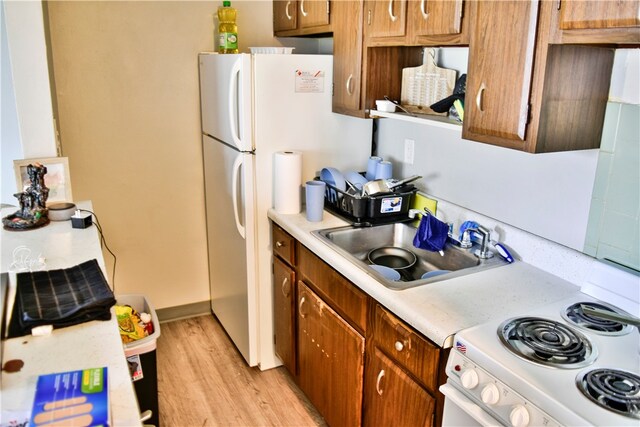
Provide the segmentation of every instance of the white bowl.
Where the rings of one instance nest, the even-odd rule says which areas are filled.
[[[395,112],[396,110],[396,104],[390,101],[386,100],[376,100],[376,102],[377,110],[383,112]]]

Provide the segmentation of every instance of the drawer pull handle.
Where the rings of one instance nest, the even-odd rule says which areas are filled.
[[[392,22],[395,22],[397,19],[397,15],[396,17],[393,13],[393,0],[389,0],[388,7],[388,13]]]
[[[483,112],[482,103],[482,101],[483,93],[486,88],[484,83],[482,83],[478,91],[478,93],[476,97],[476,105],[479,111]]]
[[[285,12],[286,16],[289,21],[292,20],[292,16],[290,14],[289,10],[291,3],[291,1],[288,1],[285,8]]]
[[[284,243],[280,241],[277,241],[276,243],[276,247],[279,248],[280,248],[284,247]]]
[[[286,285],[290,282],[289,281],[287,277],[285,277],[282,282],[282,286],[281,287],[284,297],[288,297],[290,288],[290,287]]]
[[[304,10],[304,0],[301,0],[300,5],[300,9],[303,16],[306,17],[308,14],[309,13]]]
[[[301,298],[299,304],[299,313],[301,318],[306,318],[306,314],[303,313],[303,304],[304,304],[306,300],[304,296],[302,297]]]
[[[380,386],[382,379],[385,375],[385,371],[381,369],[377,377],[376,384],[376,392],[381,396],[383,393],[383,391]]]
[[[399,352],[403,351],[404,347],[404,344],[400,341],[396,341],[394,345],[395,349]]]

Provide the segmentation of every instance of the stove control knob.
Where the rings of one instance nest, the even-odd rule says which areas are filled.
[[[473,369],[468,369],[463,371],[460,378],[462,385],[465,389],[473,389],[478,385],[479,379],[477,372]]]
[[[510,414],[510,421],[513,427],[525,427],[529,425],[530,418],[529,413],[527,409],[524,405],[518,404],[513,407],[513,408]]]
[[[500,394],[498,388],[495,384],[491,383],[486,385],[481,392],[481,398],[483,402],[489,405],[494,405],[499,402]]]

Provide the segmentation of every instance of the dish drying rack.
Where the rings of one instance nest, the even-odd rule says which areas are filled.
[[[368,196],[354,195],[340,189],[326,182],[324,208],[355,226],[368,226],[379,225],[409,220],[408,213],[412,199],[418,189],[414,185],[408,184],[398,188],[391,192]],[[314,180],[321,180],[317,176]]]

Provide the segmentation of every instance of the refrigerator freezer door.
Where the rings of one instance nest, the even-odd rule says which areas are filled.
[[[258,331],[257,317],[256,270],[254,187],[254,158],[253,154],[241,153],[207,136],[203,136],[203,146],[205,181],[205,194],[210,282],[211,308],[249,365],[253,366],[257,365]]]
[[[245,54],[229,55],[199,54],[202,126],[203,133],[234,147],[239,151],[253,151],[252,130],[251,55]]]

